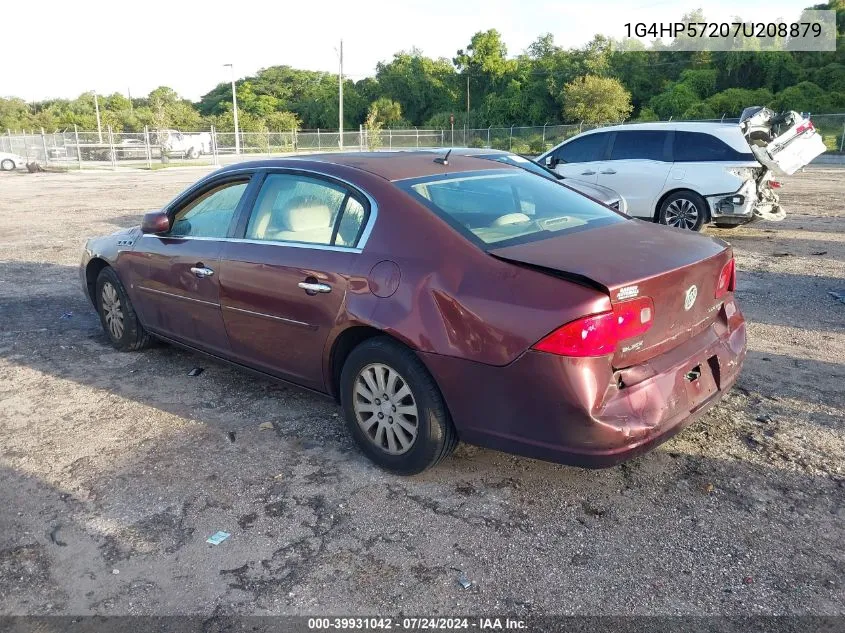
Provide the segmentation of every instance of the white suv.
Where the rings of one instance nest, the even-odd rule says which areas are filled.
[[[756,216],[774,220],[783,219],[784,215],[773,187],[780,187],[771,177],[778,171],[777,162],[764,166],[757,159],[764,156],[766,148],[782,148],[775,143],[785,136],[789,138],[791,160],[788,173],[792,173],[799,167],[794,165],[796,154],[806,163],[825,149],[811,122],[796,113],[777,115],[773,115],[757,127],[758,133],[746,141],[745,125],[698,122],[662,122],[622,125],[597,129],[575,136],[540,156],[539,160],[565,177],[606,186],[620,193],[627,200],[629,215],[685,229],[699,230],[710,221],[723,228],[732,228],[748,222]],[[786,126],[788,134],[781,134],[777,126]]]

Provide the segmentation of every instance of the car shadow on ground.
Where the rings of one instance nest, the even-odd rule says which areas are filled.
[[[757,378],[758,366],[788,364],[790,359],[750,356],[752,394],[734,393],[716,411],[659,450],[613,470],[585,471],[465,446],[434,470],[413,478],[393,477],[371,466],[348,438],[335,405],[302,391],[249,375],[164,344],[142,353],[122,354],[110,348],[93,309],[80,292],[74,266],[13,263],[0,263],[0,271],[16,270],[0,289],[0,475],[0,504],[16,511],[0,513],[0,588],[0,610],[6,613],[368,613],[464,611],[654,613],[838,612],[843,596],[842,516],[845,498],[842,479],[804,470],[761,450],[766,431],[743,413],[752,398],[766,398],[765,377]],[[19,281],[44,275],[67,280],[67,292],[48,294]],[[233,535],[219,546],[207,545],[204,539],[220,529]],[[459,569],[476,584],[468,591],[456,583]],[[187,374],[196,365],[207,370],[194,378]]]

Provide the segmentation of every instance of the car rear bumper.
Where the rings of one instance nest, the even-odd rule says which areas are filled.
[[[710,214],[712,219],[721,223],[738,224],[745,224],[753,219],[753,212],[757,199],[757,184],[752,180],[747,180],[735,193],[711,195],[705,197],[709,207]]]
[[[608,358],[569,358],[531,350],[506,367],[496,367],[434,354],[419,354],[439,383],[462,441],[545,460],[593,468],[612,466],[654,448],[690,424],[718,402],[735,381],[745,358],[746,337],[744,320],[737,310],[730,328],[721,320],[674,349],[647,362],[615,372]]]

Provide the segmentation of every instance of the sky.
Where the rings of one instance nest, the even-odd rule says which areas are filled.
[[[230,69],[222,65],[232,63],[237,78],[253,74],[260,68],[281,64],[309,70],[338,72],[337,48],[341,37],[344,42],[344,74],[355,80],[374,74],[377,62],[390,60],[395,52],[419,47],[427,56],[452,58],[458,49],[465,48],[475,32],[495,27],[502,34],[510,55],[519,54],[542,33],[551,32],[560,46],[575,47],[585,44],[597,33],[622,38],[625,22],[675,22],[685,13],[703,6],[706,19],[731,21],[739,5],[735,0],[592,0],[577,2],[566,0],[396,0],[392,2],[316,0],[305,2],[252,0],[239,2],[212,0],[40,0],[36,3],[7,0],[3,6],[2,55],[0,62],[0,96],[18,96],[30,102],[47,98],[72,98],[92,89],[103,95],[118,92],[140,98],[162,84],[169,86],[188,99],[197,100],[221,82],[230,81]],[[743,20],[796,19],[811,0],[744,0],[740,6]]]

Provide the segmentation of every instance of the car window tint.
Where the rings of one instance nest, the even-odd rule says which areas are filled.
[[[753,154],[738,152],[721,140],[709,134],[696,132],[686,132],[676,131],[673,146],[673,159],[677,162],[681,162],[754,160]]]
[[[567,163],[576,163],[602,160],[607,138],[607,133],[597,133],[595,134],[589,134],[575,139],[559,148],[555,155],[558,160]]]
[[[243,181],[223,184],[208,191],[192,201],[176,213],[170,233],[173,236],[179,236],[222,238],[226,237],[233,216],[249,182]]]
[[[664,148],[666,141],[667,131],[647,131],[617,131],[611,152],[610,160],[642,159],[660,161],[664,160]]]
[[[325,181],[295,174],[271,174],[266,177],[254,206],[246,231],[246,238],[255,240],[288,241],[328,245],[333,243],[332,239],[334,226],[347,195],[347,189]],[[334,243],[338,245],[346,245],[347,235],[338,235]]]

